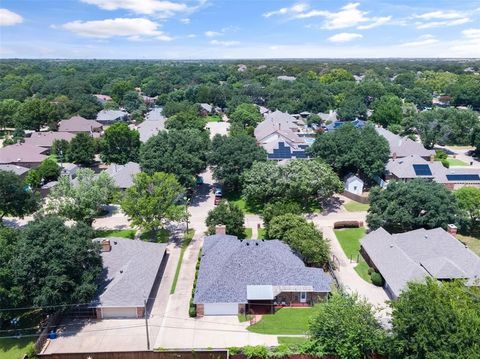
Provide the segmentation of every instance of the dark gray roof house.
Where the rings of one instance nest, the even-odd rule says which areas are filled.
[[[101,244],[102,252],[103,272],[100,281],[100,288],[97,296],[90,306],[96,309],[97,318],[140,318],[144,316],[145,301],[152,297],[152,288],[159,279],[159,270],[166,251],[166,244],[161,244],[129,239],[113,238],[98,238],[93,240]]]
[[[288,245],[278,240],[239,240],[236,236],[226,235],[213,235],[205,238],[203,248],[194,300],[199,315],[233,315],[254,309],[255,305],[261,304],[265,308],[270,308],[276,305],[312,304],[316,300],[330,292],[331,278],[322,269],[306,267],[301,259],[292,251]]]
[[[407,157],[405,156],[416,155],[428,159],[432,156],[435,155],[435,151],[426,149],[422,143],[414,141],[407,137],[402,137],[393,133],[386,129],[380,127],[376,127],[376,131],[381,135],[388,141],[390,149],[390,157],[392,158]]]
[[[127,120],[129,115],[126,111],[120,110],[101,110],[97,115],[96,121],[100,123],[100,124],[107,125],[112,124],[119,121],[123,121]]]
[[[116,186],[121,189],[125,189],[130,188],[133,184],[133,180],[135,175],[141,172],[140,165],[134,162],[129,162],[124,165],[112,164],[104,171],[113,179]]]
[[[29,168],[24,167],[16,165],[6,164],[4,165],[0,164],[0,171],[9,171],[14,173],[19,176],[24,176],[29,170]]]
[[[384,288],[392,299],[397,298],[409,282],[417,281],[421,282],[427,277],[432,277],[441,280],[465,279],[467,285],[480,285],[480,258],[455,237],[456,233],[456,227],[449,224],[449,233],[441,228],[437,228],[429,230],[423,229],[397,234],[390,234],[385,229],[380,228],[366,235],[361,242],[361,251],[367,263],[378,270],[385,280]]]

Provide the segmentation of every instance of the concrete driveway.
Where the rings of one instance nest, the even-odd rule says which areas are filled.
[[[205,127],[210,131],[210,137],[212,138],[217,134],[223,135],[227,135],[229,131],[230,125],[230,123],[226,122],[208,122]]]

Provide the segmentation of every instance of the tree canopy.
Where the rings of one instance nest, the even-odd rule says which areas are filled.
[[[8,171],[0,171],[0,225],[1,223],[1,219],[5,216],[17,216],[22,217],[27,214],[34,212],[37,208],[38,203],[33,192],[27,189],[21,178],[12,172]]]
[[[185,130],[172,130],[168,132],[161,132],[157,135],[150,138],[142,147],[140,151],[140,163],[142,170],[150,174],[157,172],[164,172],[174,174],[183,186],[190,187],[194,185],[195,181],[195,176],[201,172],[206,168],[207,160],[207,154],[210,148],[210,141],[208,135],[205,131],[200,131],[191,129]]]
[[[261,122],[263,119],[257,106],[253,104],[243,103],[236,107],[235,111],[230,114],[231,129],[232,135],[239,134],[245,134],[252,135],[255,128],[257,124]]]
[[[154,239],[159,229],[164,227],[167,221],[176,221],[185,219],[186,211],[185,206],[178,203],[185,191],[177,180],[174,175],[161,172],[157,172],[150,175],[144,173],[140,173],[135,176],[133,186],[127,189],[121,204],[123,210],[131,220],[132,224],[140,227],[147,232],[151,233]]]
[[[382,227],[388,231],[395,233],[408,231],[420,228],[432,229],[438,227],[446,228],[448,224],[453,224],[458,223],[459,217],[459,210],[456,199],[452,193],[441,184],[421,179],[417,179],[407,182],[401,182],[397,181],[391,182],[384,190],[377,187],[372,188],[370,195],[370,205],[367,217],[367,221],[371,229],[376,229]]]
[[[134,162],[138,161],[139,150],[140,146],[140,139],[138,131],[130,129],[126,123],[115,123],[106,130],[100,142],[100,154],[102,161],[108,164],[112,163],[121,164],[125,164],[130,161]]]
[[[96,146],[93,137],[86,133],[78,133],[71,141],[68,150],[67,155],[68,161],[77,164],[88,166],[93,164],[96,151]]]
[[[342,126],[334,131],[319,135],[310,149],[310,155],[323,159],[332,166],[335,171],[342,177],[351,172],[360,174],[370,180],[377,176],[382,175],[389,157],[390,151],[388,143],[385,138],[378,134],[372,126],[367,126],[361,129],[357,129],[352,125],[348,124]]]
[[[240,238],[245,238],[244,215],[243,211],[235,204],[227,201],[222,201],[213,209],[209,212],[206,220],[206,224],[208,228],[208,234],[215,234],[215,227],[218,225],[226,225],[226,233],[230,235],[234,235]]]
[[[255,161],[265,161],[267,157],[265,150],[257,144],[254,138],[246,135],[233,136],[231,137],[216,135],[212,142],[212,149],[208,158],[210,165],[213,166],[213,174],[216,180],[220,181],[224,185],[227,190],[235,191],[240,189],[241,183],[241,177],[244,171],[250,168]]]

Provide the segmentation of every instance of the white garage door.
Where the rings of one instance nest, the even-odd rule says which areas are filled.
[[[237,315],[238,313],[238,303],[208,303],[204,304],[204,315]]]
[[[102,312],[103,318],[136,318],[136,308],[134,307],[121,307],[115,308],[111,307],[113,308],[102,308]]]

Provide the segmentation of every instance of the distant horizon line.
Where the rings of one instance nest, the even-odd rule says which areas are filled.
[[[465,61],[479,61],[480,57],[357,57],[331,57],[321,58],[309,57],[301,58],[297,57],[289,58],[288,57],[282,58],[221,58],[153,58],[73,58],[51,57],[52,58],[14,57],[9,58],[7,57],[1,57],[0,61],[17,60],[42,60],[65,61],[71,60],[78,61],[261,61],[272,61],[276,60],[295,61],[307,60],[316,61],[320,60],[324,61],[339,60],[414,60],[422,60]]]

